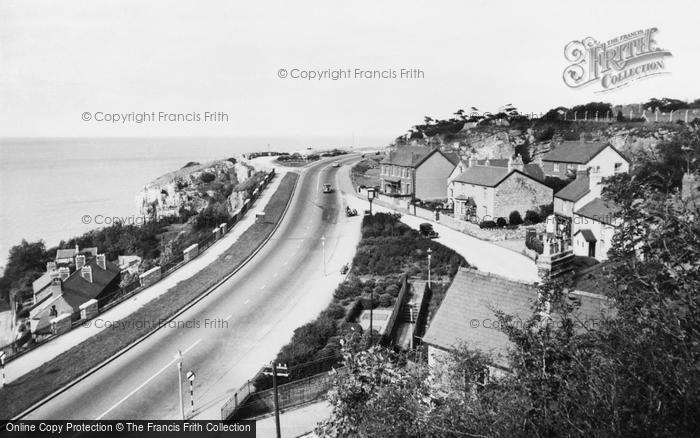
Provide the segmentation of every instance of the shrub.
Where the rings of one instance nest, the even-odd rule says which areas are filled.
[[[496,218],[496,222],[497,226],[501,228],[505,227],[508,223],[505,218],[501,217]],[[512,212],[511,215],[512,217]]]
[[[394,297],[391,295],[387,293],[386,293],[379,296],[378,301],[380,307],[390,307],[393,305],[394,301]]]
[[[497,228],[497,226],[496,222],[492,221],[482,221],[479,225],[480,228],[483,229],[490,229]]]
[[[336,320],[343,318],[347,312],[343,306],[336,303],[331,303],[328,308],[325,309],[321,314],[322,317],[327,317]]]
[[[509,217],[509,221],[510,225],[519,225],[523,223],[523,220],[519,212],[520,211],[515,210],[510,213]]]
[[[527,210],[525,216],[525,223],[528,224],[535,224],[539,223],[543,220],[542,219],[539,214],[535,211],[531,210]]]
[[[204,172],[200,177],[201,181],[205,183],[209,183],[215,180],[216,178],[214,174],[208,172]]]
[[[536,233],[527,233],[526,236],[525,243],[527,248],[533,250],[539,254],[543,254],[543,244],[538,238]]]

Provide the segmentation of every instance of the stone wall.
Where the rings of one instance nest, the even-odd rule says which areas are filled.
[[[493,214],[494,218],[503,217],[507,220],[511,212],[516,210],[519,211],[524,220],[527,209],[537,211],[539,206],[552,203],[553,195],[553,190],[545,185],[518,173],[513,173],[510,177],[499,185],[496,189]]]

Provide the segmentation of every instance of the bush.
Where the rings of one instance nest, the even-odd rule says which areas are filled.
[[[328,308],[327,308],[321,313],[321,317],[327,317],[336,320],[343,318],[347,312],[343,306],[336,303],[331,303]]]
[[[519,225],[523,223],[523,220],[519,212],[520,211],[515,210],[510,213],[509,217],[509,221],[510,225]]]
[[[497,228],[497,226],[496,222],[492,221],[482,221],[479,225],[480,228],[483,229],[490,229]]]
[[[505,227],[508,223],[505,218],[501,217],[496,218],[496,222],[497,226],[501,228]],[[512,217],[512,212],[511,215]]]
[[[215,180],[216,178],[214,174],[208,172],[204,172],[200,177],[201,181],[205,183],[209,183]]]
[[[543,244],[538,238],[536,233],[527,233],[526,235],[525,244],[527,248],[533,250],[539,254],[543,254]]]
[[[528,224],[535,224],[539,223],[543,220],[542,219],[538,213],[534,211],[531,210],[527,210],[525,216],[525,223]]]
[[[380,307],[392,307],[395,298],[391,295],[387,293],[386,293],[379,296],[378,301]]]

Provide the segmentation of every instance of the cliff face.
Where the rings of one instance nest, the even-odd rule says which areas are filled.
[[[583,133],[587,138],[606,140],[633,160],[640,155],[656,155],[658,144],[672,140],[684,129],[683,125],[664,123],[609,123],[587,122],[550,123],[534,120],[527,126],[509,126],[505,124],[498,126],[477,126],[466,124],[462,130],[456,133],[439,134],[422,138],[399,141],[389,148],[398,148],[405,144],[414,146],[437,147],[446,152],[455,152],[465,159],[471,157],[478,159],[508,158],[518,154],[522,156],[525,162],[537,162],[541,155],[549,151],[561,141],[578,139]]]
[[[221,160],[203,164],[192,164],[173,172],[166,174],[147,184],[141,192],[137,194],[136,201],[140,214],[151,217],[154,213],[157,217],[177,216],[182,208],[192,212],[200,213],[214,199],[227,196],[225,192],[227,187],[234,187],[249,178],[253,169],[248,165],[237,161]]]

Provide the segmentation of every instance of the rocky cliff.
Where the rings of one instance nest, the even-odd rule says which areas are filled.
[[[236,159],[229,159],[210,162],[205,164],[191,163],[180,169],[166,174],[147,184],[142,191],[137,194],[136,201],[140,214],[150,217],[160,217],[178,216],[183,209],[191,213],[199,213],[204,209],[214,200],[225,200],[236,186],[245,181],[253,174],[253,167]]]

